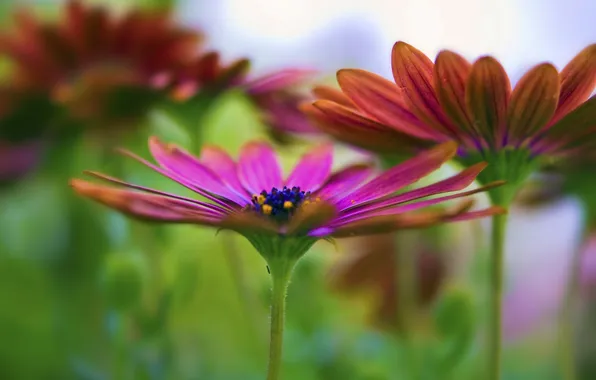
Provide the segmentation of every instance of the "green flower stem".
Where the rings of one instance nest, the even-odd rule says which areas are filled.
[[[489,301],[489,324],[488,347],[488,380],[500,380],[501,376],[501,356],[502,334],[502,304],[503,282],[504,250],[505,236],[507,221],[507,214],[492,216],[492,223],[491,244],[490,261],[490,278]]]
[[[575,331],[573,327],[574,318],[581,266],[582,250],[583,248],[580,244],[574,251],[571,261],[570,271],[563,302],[562,301],[559,319],[559,357],[561,374],[563,380],[575,380],[577,377],[575,361],[575,352],[574,345]],[[582,242],[588,236],[584,231]]]
[[[269,263],[273,283],[272,290],[270,344],[270,348],[267,380],[278,380],[280,376],[282,360],[283,344],[283,335],[285,319],[285,300],[288,286],[295,261],[280,259]]]

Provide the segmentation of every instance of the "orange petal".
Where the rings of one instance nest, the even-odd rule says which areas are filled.
[[[347,96],[342,92],[336,89],[326,86],[316,86],[312,91],[314,96],[319,99],[324,100],[329,100],[339,104],[347,107],[354,108],[355,106],[348,96]]]
[[[463,57],[453,52],[444,50],[437,55],[436,62],[434,68],[434,84],[437,95],[441,105],[446,113],[456,125],[461,127],[473,136],[474,129],[471,122],[471,118],[467,109],[465,100],[466,82],[469,76],[471,69],[471,64]]]
[[[596,84],[596,44],[592,44],[585,48],[563,68],[560,74],[561,87],[559,101],[557,109],[553,118],[553,123],[559,120],[569,112],[577,107],[587,99],[593,91]]]
[[[456,129],[447,118],[441,108],[433,87],[433,64],[431,60],[419,50],[408,44],[403,42],[398,42],[393,46],[392,57],[392,69],[395,80],[398,85],[403,91],[410,110],[421,120],[433,127],[442,134],[457,138],[458,134]]]
[[[559,98],[560,85],[558,72],[552,64],[545,63],[536,66],[525,74],[520,80],[512,93],[508,110],[508,129],[507,133],[509,141],[519,146],[526,138],[530,137],[548,123],[555,111]]]
[[[408,110],[400,90],[395,83],[389,81],[377,75],[364,70],[352,69],[344,69],[337,72],[337,76],[338,82],[344,92],[364,114],[372,116],[376,120],[382,123],[393,127],[398,130],[409,134],[419,138],[430,139],[438,138],[436,132],[430,129]]]
[[[295,215],[291,218],[289,223],[285,232],[288,234],[305,234],[314,229],[324,225],[336,217],[337,213],[337,210],[335,206],[323,201],[301,206],[297,211]]]
[[[498,61],[492,57],[486,56],[478,59],[473,65],[466,87],[466,104],[469,112],[472,117],[474,127],[479,135],[484,137],[491,147],[501,147],[506,133],[507,106],[511,88],[509,79],[504,69]]]
[[[326,100],[319,100],[314,103],[301,106],[302,111],[314,120],[317,127],[340,141],[376,152],[389,153],[411,152],[417,148],[423,148],[433,143],[431,142],[417,139],[409,135],[402,133],[361,115],[354,110]]]

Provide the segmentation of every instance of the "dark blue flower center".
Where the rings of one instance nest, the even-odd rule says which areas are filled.
[[[297,187],[288,188],[286,185],[281,190],[274,187],[268,192],[264,190],[259,194],[253,195],[252,201],[253,209],[262,214],[267,215],[278,221],[287,221],[301,205],[307,204],[311,202],[310,198],[311,194],[310,191],[306,192]]]

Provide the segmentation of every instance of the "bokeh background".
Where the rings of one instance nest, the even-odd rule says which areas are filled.
[[[240,236],[189,226],[160,226],[137,223],[74,196],[67,181],[88,168],[118,175],[134,182],[163,189],[181,190],[145,168],[112,152],[92,134],[65,137],[42,152],[40,165],[17,180],[5,181],[0,189],[0,379],[182,379],[239,380],[262,379],[267,358],[269,278],[263,259]],[[256,75],[287,67],[303,67],[318,70],[315,82],[332,84],[336,69],[356,66],[391,78],[389,53],[395,40],[405,40],[431,56],[446,47],[472,59],[481,54],[495,54],[515,80],[533,64],[548,59],[560,68],[585,46],[596,41],[596,2],[585,0],[476,1],[472,0],[366,1],[183,0],[175,1],[96,0],[85,3],[101,4],[114,13],[137,7],[162,11],[171,8],[177,22],[205,33],[207,47],[219,51],[225,61],[247,56]],[[299,264],[289,291],[283,379],[341,379],[366,380],[403,379],[404,362],[395,326],[378,321],[392,318],[392,294],[363,276],[384,264],[377,261],[392,247],[377,239],[341,241],[337,246],[319,242]],[[519,202],[512,211],[506,250],[505,338],[504,379],[560,379],[557,369],[557,318],[574,251],[582,244],[584,217],[580,201],[572,196],[556,196],[540,202]],[[431,264],[420,264],[421,276],[431,282],[420,311],[421,329],[437,335],[431,326],[441,321],[466,331],[466,346],[449,378],[480,380],[486,248],[483,244],[487,225],[483,221],[458,224],[435,231],[405,234],[405,244]],[[231,90],[219,96],[192,128],[201,128],[202,142],[220,145],[235,154],[246,140],[271,137],[257,109],[241,91]],[[596,379],[594,313],[596,270],[589,249],[582,263],[582,286],[577,317],[576,355],[582,379]],[[158,105],[148,110],[134,135],[111,140],[109,148],[121,145],[146,157],[149,134],[186,146],[192,145],[188,127]],[[30,8],[43,19],[52,20],[59,16],[63,3],[55,0],[31,1],[3,0],[0,4],[1,30],[11,30],[17,9]],[[310,143],[309,139],[279,148],[288,167]],[[364,156],[340,145],[336,150],[338,164],[359,160]],[[441,309],[449,299],[461,299],[463,293],[466,306],[450,316]],[[25,122],[43,111],[31,104],[19,129],[34,128]],[[0,72],[4,83],[10,83],[11,67],[1,56]],[[15,166],[19,157],[0,154],[0,168]],[[372,263],[358,256],[370,250],[379,251]],[[437,176],[446,176],[452,168],[446,168]],[[442,378],[430,372],[428,379]],[[436,241],[428,244],[430,233]]]

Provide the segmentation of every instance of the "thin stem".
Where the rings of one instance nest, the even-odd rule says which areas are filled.
[[[579,280],[581,268],[581,262],[583,246],[580,244],[574,250],[570,265],[570,271],[563,302],[562,302],[559,319],[559,356],[561,375],[564,380],[575,380],[577,376],[575,362],[575,353],[574,344],[575,332],[573,324],[574,321],[577,293],[579,286]],[[585,240],[585,232],[583,235]]]
[[[268,367],[267,380],[278,380],[280,376],[282,360],[283,344],[283,334],[285,319],[285,302],[286,294],[293,267],[295,263],[284,260],[269,263],[273,283],[272,290],[270,345],[269,362]]]
[[[489,304],[489,324],[488,347],[488,380],[500,380],[501,374],[501,356],[502,334],[502,304],[503,282],[504,247],[507,218],[506,214],[492,216],[491,250],[490,255],[490,275]]]

